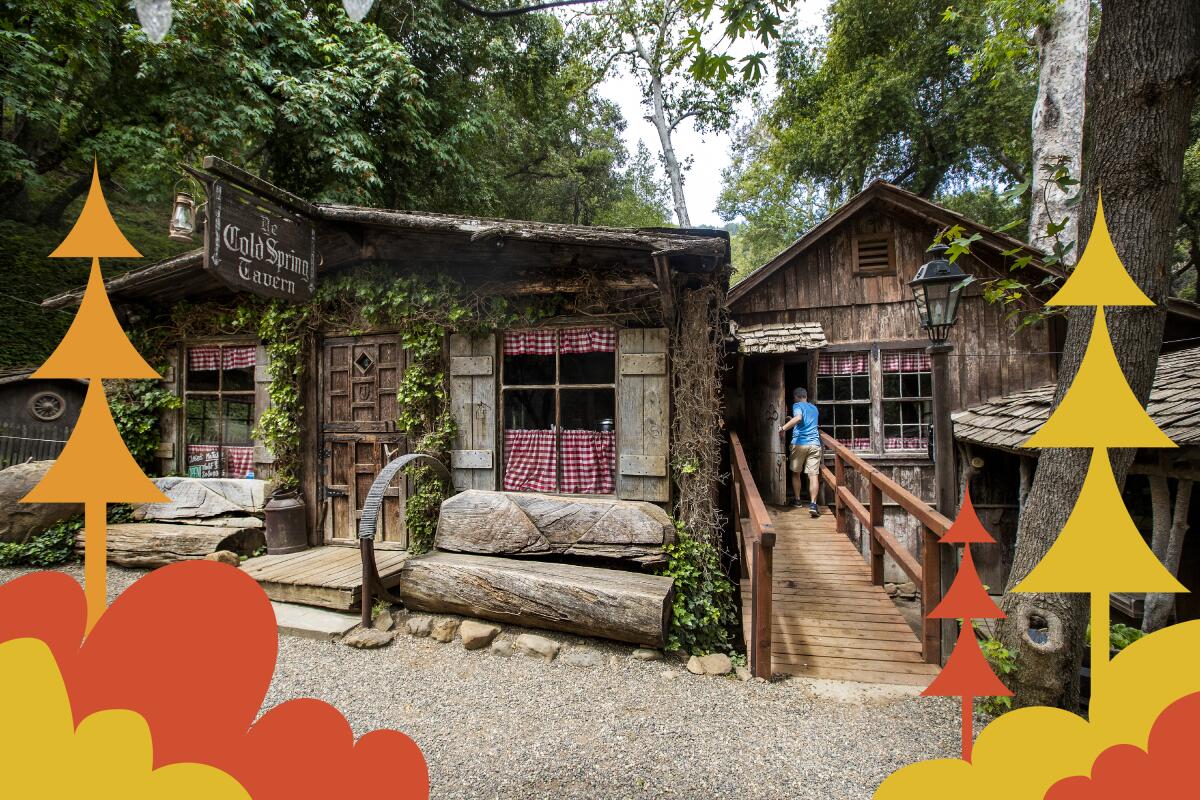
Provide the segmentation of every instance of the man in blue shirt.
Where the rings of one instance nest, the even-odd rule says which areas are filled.
[[[793,393],[792,418],[779,429],[780,434],[792,430],[790,454],[790,468],[792,473],[793,495],[792,505],[802,508],[801,491],[802,485],[801,472],[807,474],[810,500],[809,506],[810,514],[814,518],[819,516],[819,510],[816,502],[819,472],[822,460],[822,449],[818,429],[818,410],[816,406],[807,402],[807,391],[803,388],[796,388]]]

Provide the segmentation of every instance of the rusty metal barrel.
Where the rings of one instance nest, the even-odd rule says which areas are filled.
[[[308,548],[305,504],[299,490],[287,490],[274,492],[265,506],[265,536],[268,555],[278,555],[298,552]]]

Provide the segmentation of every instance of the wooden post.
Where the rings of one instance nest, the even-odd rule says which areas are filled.
[[[869,533],[871,560],[870,558],[872,581],[875,585],[880,586],[884,583],[884,549],[875,534],[875,529],[883,527],[884,522],[882,489],[873,482],[870,482],[870,517],[871,523]]]
[[[950,420],[949,381],[949,356],[954,346],[941,341],[924,349],[929,355],[929,363],[934,393],[932,413],[934,417],[934,476],[937,483],[937,508],[945,518],[954,519],[958,504],[958,488],[955,484],[954,451],[954,423]],[[937,587],[937,595],[929,598],[930,608],[940,601],[954,580],[955,564],[954,548],[935,546],[934,553],[925,561],[930,565],[937,565],[938,569],[925,572],[923,584],[931,590]],[[941,662],[942,655],[952,651],[958,634],[955,620],[942,620],[941,644],[938,648],[937,661]]]
[[[835,450],[834,455],[834,485],[833,489],[835,504],[835,524],[837,532],[844,535],[849,535],[849,528],[847,516],[847,511],[844,507],[841,496],[837,489],[845,485],[845,472],[844,463],[840,455]]]
[[[755,539],[754,546],[752,596],[754,605],[753,626],[753,656],[752,671],[756,677],[770,679],[772,674],[772,548],[764,545],[760,536]]]
[[[940,583],[940,562],[943,550],[955,551],[952,546],[942,547],[939,538],[928,526],[922,526],[922,571],[921,604],[922,631],[921,635],[923,656],[926,662],[940,664],[942,660],[942,626],[939,621],[928,619],[928,615],[941,599],[942,593]]]

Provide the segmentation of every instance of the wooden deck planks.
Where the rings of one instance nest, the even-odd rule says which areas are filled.
[[[919,640],[884,589],[871,583],[869,566],[846,537],[836,532],[832,515],[811,519],[806,509],[770,509],[778,539],[773,552],[772,619],[772,663],[774,672],[810,677],[904,685],[925,686],[938,671],[938,666],[924,663]],[[741,580],[745,628],[749,631],[750,581]]]
[[[258,582],[272,600],[320,606],[340,610],[351,610],[357,608],[361,592],[361,556],[358,548],[342,546],[326,546],[286,555],[268,555],[247,560],[240,568]],[[408,555],[406,551],[377,550],[375,554],[380,577],[388,588],[398,584],[400,571]]]

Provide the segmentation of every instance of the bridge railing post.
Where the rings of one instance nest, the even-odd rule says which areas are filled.
[[[880,587],[884,581],[884,548],[876,532],[876,531],[884,526],[883,494],[882,489],[873,482],[870,482],[870,530],[868,531],[870,544],[870,562],[872,582]]]
[[[927,526],[922,526],[922,555],[921,608],[922,629],[921,633],[923,658],[928,663],[940,664],[942,659],[941,621],[928,619],[928,615],[941,600],[941,557],[939,537]]]

